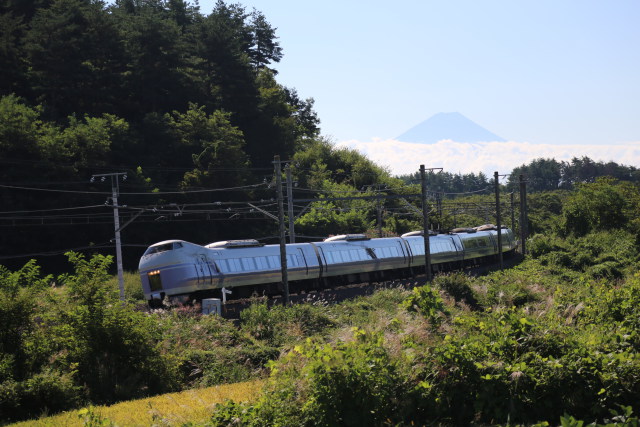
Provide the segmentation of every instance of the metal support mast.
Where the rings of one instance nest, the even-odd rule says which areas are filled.
[[[526,240],[528,233],[528,222],[526,194],[526,182],[522,173],[519,177],[520,197],[520,236],[522,256],[526,256]]]
[[[431,262],[430,250],[429,231],[428,222],[429,224],[428,211],[426,200],[426,181],[425,166],[420,164],[421,189],[422,191],[422,204],[423,226],[423,235],[425,254],[425,270],[427,283],[432,281]]]
[[[95,174],[92,176],[92,180],[96,177],[110,177],[112,185],[112,197],[114,220],[115,235],[116,255],[117,272],[118,276],[119,292],[121,301],[125,301],[124,279],[123,274],[122,252],[121,247],[121,237],[120,233],[121,229],[120,225],[118,205],[119,187],[118,177],[123,176],[126,180],[126,173],[111,173],[107,174]]]
[[[503,263],[502,240],[502,235],[501,231],[502,227],[501,222],[500,199],[499,179],[499,175],[496,170],[494,173],[495,196],[496,202],[496,214],[498,246],[498,256],[500,269],[503,269]]]
[[[278,219],[279,225],[280,247],[281,270],[284,293],[283,303],[288,306],[289,302],[289,291],[287,265],[285,228],[284,211],[282,184],[282,176],[280,156],[276,155],[274,159],[276,182],[278,209]]]
[[[292,185],[293,187],[291,172],[290,164],[287,163],[285,166],[286,177],[287,189],[288,217],[289,227],[289,243],[295,243],[295,233],[294,226],[295,218],[293,212],[293,196]]]

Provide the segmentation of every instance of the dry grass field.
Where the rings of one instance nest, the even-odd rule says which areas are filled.
[[[200,423],[206,421],[211,415],[213,406],[226,400],[241,401],[251,401],[258,396],[263,385],[264,381],[254,381],[241,383],[222,385],[201,389],[188,390],[183,392],[167,394],[153,397],[123,402],[109,406],[99,406],[66,412],[52,416],[13,424],[14,427],[39,426],[82,426],[88,424],[97,425],[138,426],[163,425],[182,425],[186,423]],[[104,424],[100,424],[100,420],[105,420]]]

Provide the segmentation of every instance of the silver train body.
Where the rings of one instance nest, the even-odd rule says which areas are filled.
[[[157,304],[166,297],[184,300],[218,294],[222,288],[232,290],[238,297],[247,296],[256,291],[265,292],[274,291],[281,282],[280,245],[263,245],[254,240],[222,241],[203,246],[180,240],[168,240],[151,245],[140,259],[139,270],[145,297],[151,305]],[[351,283],[412,275],[425,269],[424,242],[422,232],[412,232],[399,237],[385,238],[367,238],[363,235],[344,235],[332,237],[320,242],[286,244],[288,282],[295,292],[297,285],[308,290],[331,283]],[[498,229],[489,225],[444,234],[430,235],[429,240],[432,267],[435,271],[457,267],[498,255]],[[501,228],[502,253],[512,252],[517,246],[511,229]]]

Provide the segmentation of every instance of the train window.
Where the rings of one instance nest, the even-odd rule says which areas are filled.
[[[273,269],[280,268],[280,260],[278,256],[270,256],[268,257],[269,267]]]
[[[420,244],[417,243],[411,246],[413,250],[415,255],[424,255],[424,244]]]
[[[486,247],[487,245],[487,244],[486,240],[482,239],[484,240],[478,240],[478,245],[481,247]]]
[[[268,262],[266,257],[256,257],[254,259],[258,270],[265,270],[269,268]]]
[[[244,270],[255,270],[255,264],[253,258],[242,258],[241,261],[243,269]]]
[[[241,264],[239,259],[228,259],[227,261],[231,272],[237,272],[242,270]]]
[[[356,250],[350,250],[350,257],[353,261],[357,261],[362,260],[361,253],[360,251]]]
[[[340,251],[335,251],[337,252],[333,252],[333,256],[334,262],[339,263],[343,262],[342,256]]]
[[[145,251],[144,255],[147,255],[169,251],[174,249],[177,248],[177,247],[174,247],[174,243],[168,243],[164,244],[150,247]],[[182,247],[181,243],[179,247]]]
[[[298,266],[297,257],[296,255],[287,255],[287,263],[288,267],[294,267]]]
[[[398,252],[396,248],[394,247],[384,247],[379,249],[383,257],[389,258],[393,257],[398,256]]]
[[[226,263],[226,260],[222,259],[217,260],[217,264],[219,268],[220,271],[224,273],[228,272],[228,267]]]

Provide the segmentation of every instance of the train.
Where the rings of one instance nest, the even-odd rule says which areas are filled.
[[[225,298],[227,294],[233,293],[233,298],[242,298],[254,295],[274,295],[282,292],[280,244],[267,245],[253,239],[221,241],[204,245],[195,244],[182,240],[167,240],[150,245],[142,256],[138,267],[145,298],[151,307],[161,306],[166,299],[183,303],[210,297]],[[426,272],[424,231],[414,231],[398,237],[370,238],[363,234],[346,234],[328,237],[322,241],[286,244],[286,259],[289,290],[293,293],[353,283],[374,282],[414,276]],[[431,265],[434,272],[456,269],[496,259],[500,249],[504,255],[513,254],[518,244],[511,229],[501,226],[499,240],[497,227],[489,223],[478,227],[458,229],[440,233],[429,231],[429,240]]]

